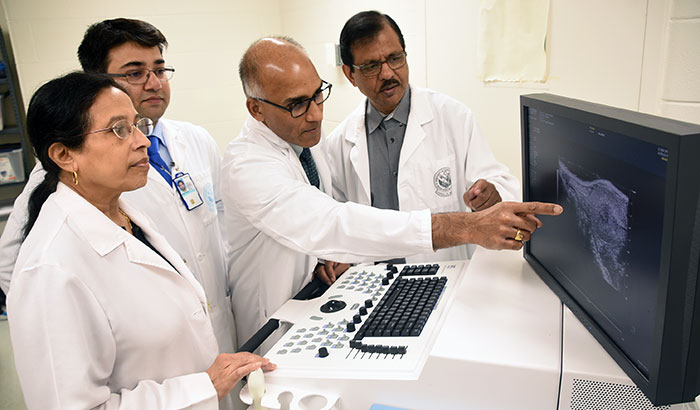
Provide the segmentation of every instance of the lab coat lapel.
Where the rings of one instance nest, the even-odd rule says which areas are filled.
[[[349,156],[353,171],[356,173],[361,185],[363,194],[365,195],[364,201],[359,200],[360,203],[365,203],[369,204],[371,196],[370,190],[369,162],[368,158],[367,143],[365,121],[365,108],[368,101],[365,99],[356,110],[361,111],[354,116],[357,119],[353,131],[345,133],[345,138],[351,146]]]
[[[124,244],[129,260],[135,263],[145,264],[171,271],[174,269],[160,258],[157,254],[141,244],[138,239],[119,227],[98,209],[68,187],[59,182],[56,193],[60,204],[70,210],[70,215],[81,215],[70,219],[70,223],[76,227],[83,235],[92,248],[102,257],[113,251],[119,246]],[[120,208],[129,215],[130,219],[147,233],[153,234],[154,230],[147,219],[134,207],[130,205],[128,201],[120,198],[119,203]],[[152,243],[159,250],[167,248],[171,250],[170,246],[164,246],[161,241],[160,247]],[[182,263],[181,259],[174,262]]]
[[[154,227],[151,220],[143,214],[126,200],[120,199],[120,206],[129,216],[132,221],[142,229],[147,239],[156,250],[161,254],[163,258],[139,242],[135,237],[131,237],[132,240],[126,242],[127,256],[132,263],[149,265],[163,269],[173,273],[186,279],[195,290],[199,299],[205,303],[206,299],[203,289],[184,262],[179,254],[171,247],[167,241]],[[164,257],[170,264],[163,260]]]
[[[332,181],[330,169],[326,161],[324,153],[325,147],[325,135],[322,134],[321,138],[318,144],[310,149],[320,178],[325,192],[330,195],[332,195]]]
[[[181,170],[186,167],[185,161],[182,154],[186,149],[186,145],[180,132],[179,128],[173,126],[166,120],[161,119],[163,128],[163,136],[170,155],[177,168]],[[170,170],[173,172],[173,177],[176,171],[174,170]]]
[[[98,209],[73,190],[61,182],[59,182],[55,194],[57,203],[59,207],[63,208],[66,214],[71,216],[68,220],[69,224],[82,234],[85,239],[96,253],[102,257],[106,255],[128,240],[130,236],[127,232],[120,228]]]
[[[434,119],[432,108],[426,98],[424,93],[420,90],[415,88],[411,88],[411,102],[410,109],[406,131],[400,155],[399,164],[399,173],[407,161],[414,153],[426,137],[423,126]]]
[[[247,124],[252,135],[255,135],[255,138],[260,138],[276,150],[278,150],[288,159],[290,164],[294,164],[294,171],[297,177],[307,182],[309,181],[298,157],[290,144],[278,136],[263,123],[254,119],[252,116],[249,116]],[[317,150],[318,154],[311,153],[314,159],[316,161],[321,154]],[[326,184],[326,178],[322,181]],[[327,175],[330,175],[330,171],[328,171]],[[321,171],[318,170],[321,177]]]

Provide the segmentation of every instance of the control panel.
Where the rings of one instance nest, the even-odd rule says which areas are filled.
[[[278,369],[270,375],[285,377],[308,377],[406,380],[417,379],[428,356],[468,262],[456,261],[416,265],[398,264],[358,265],[349,269],[320,297],[303,303],[294,319],[285,318],[294,324],[265,356],[278,365]]]

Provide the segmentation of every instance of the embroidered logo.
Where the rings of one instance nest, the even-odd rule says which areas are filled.
[[[435,188],[436,195],[443,197],[449,197],[452,193],[452,184],[450,171],[450,167],[443,167],[438,170],[434,175],[433,180]]]

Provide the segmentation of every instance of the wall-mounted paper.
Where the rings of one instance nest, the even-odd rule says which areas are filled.
[[[486,82],[504,81],[509,82],[544,82],[547,78],[547,64],[546,41],[550,0],[481,0],[478,56],[481,69],[482,80]]]

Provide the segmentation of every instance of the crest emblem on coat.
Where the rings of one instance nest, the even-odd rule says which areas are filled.
[[[434,175],[433,179],[435,190],[436,195],[443,197],[449,197],[452,193],[452,185],[450,169],[449,167],[440,168]]]

